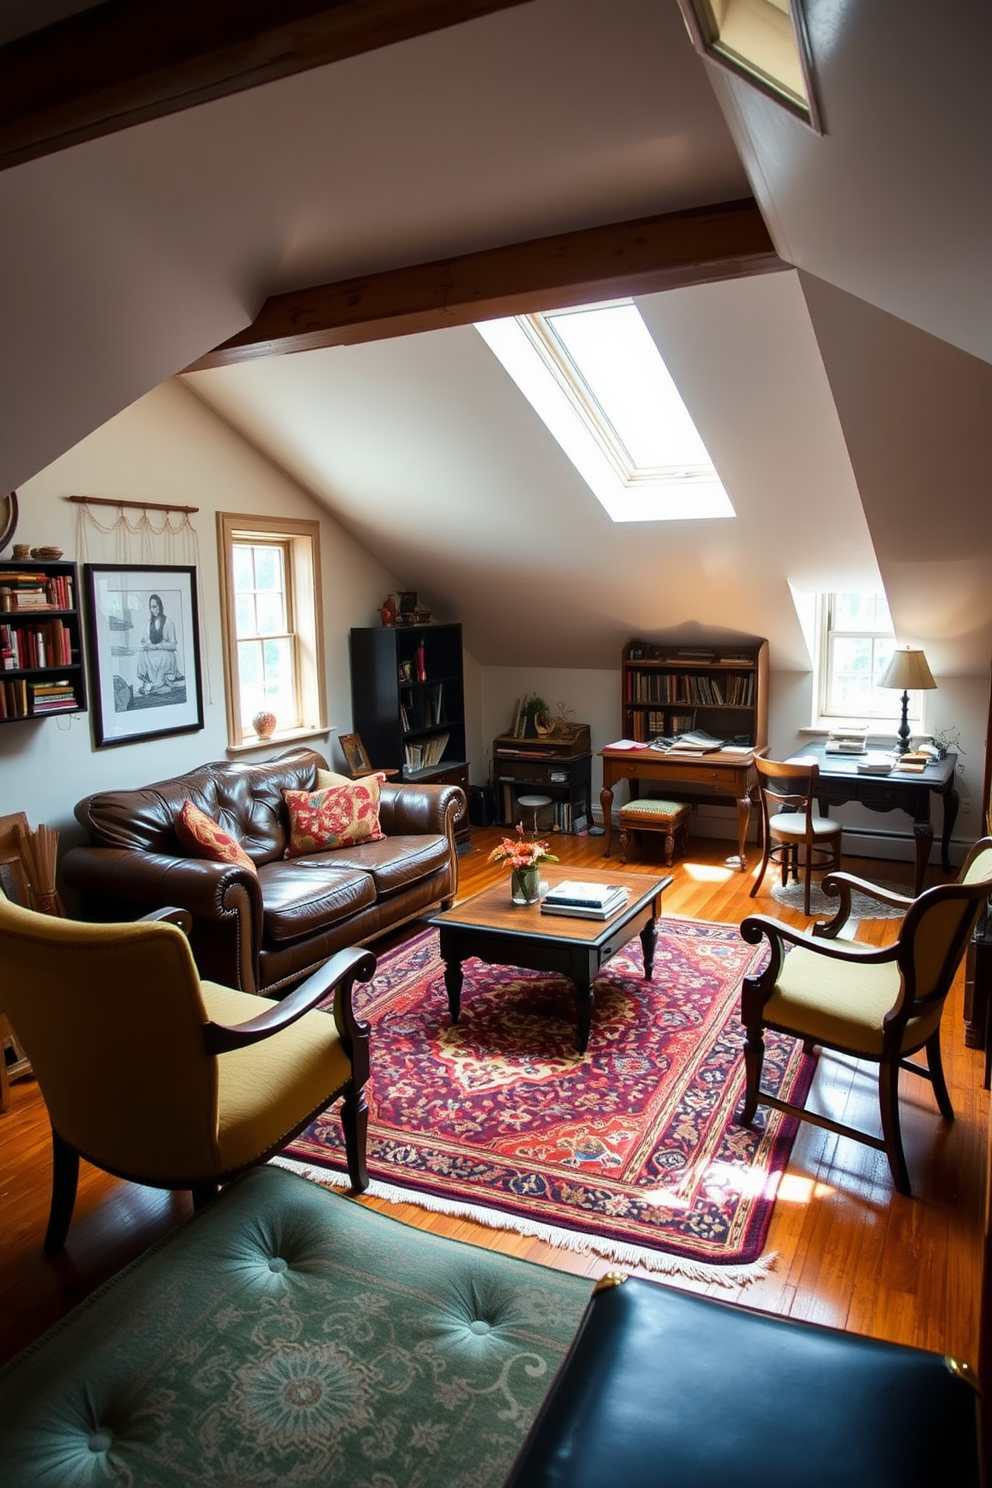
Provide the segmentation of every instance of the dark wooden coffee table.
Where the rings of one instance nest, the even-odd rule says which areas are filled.
[[[551,886],[565,879],[625,886],[629,891],[628,903],[607,920],[541,914],[540,905],[513,905],[508,878],[429,920],[440,932],[440,951],[445,963],[445,981],[452,1023],[459,1022],[464,961],[473,956],[489,964],[518,966],[539,971],[553,971],[569,977],[575,985],[578,1051],[584,1053],[588,1046],[593,1002],[593,982],[606,962],[636,935],[640,935],[646,979],[651,981],[663,890],[672,882],[672,875],[657,877],[622,871],[573,870],[545,865],[541,873]]]

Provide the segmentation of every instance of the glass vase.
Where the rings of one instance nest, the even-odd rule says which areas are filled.
[[[540,898],[540,872],[537,866],[511,870],[511,896],[513,904],[530,904],[537,903]]]

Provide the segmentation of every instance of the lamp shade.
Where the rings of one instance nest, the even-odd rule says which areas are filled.
[[[895,651],[884,675],[877,684],[881,687],[907,691],[932,690],[937,686],[922,650],[906,647]]]

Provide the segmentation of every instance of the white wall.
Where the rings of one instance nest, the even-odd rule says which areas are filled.
[[[78,506],[64,499],[71,494],[183,504],[200,508],[192,518],[199,546],[198,582],[205,725],[202,731],[97,750],[92,745],[89,713],[0,726],[0,813],[24,809],[32,826],[44,821],[61,832],[61,849],[82,838],[71,811],[77,799],[97,789],[143,785],[226,755],[227,737],[224,701],[215,518],[218,510],[320,519],[328,721],[338,733],[351,729],[349,628],[374,623],[383,595],[397,588],[397,580],[299,487],[252,448],[178,382],[170,381],[125,410],[20,488],[16,541],[62,545],[67,559],[97,562],[188,562],[188,558],[164,555],[164,539],[152,540],[150,550],[123,552],[114,536],[88,535],[81,553],[77,531]],[[334,759],[334,733],[313,746]],[[101,523],[109,525],[116,513],[110,508],[93,508]],[[269,757],[287,746],[270,744],[253,757]]]

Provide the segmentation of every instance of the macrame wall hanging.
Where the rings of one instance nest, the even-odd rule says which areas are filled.
[[[124,566],[139,564],[168,566],[177,565],[193,566],[199,574],[200,561],[198,536],[191,518],[200,508],[189,506],[72,495],[67,499],[77,505],[76,550],[79,562],[114,562]],[[202,659],[204,688],[207,701],[213,702],[209,663],[210,649],[205,605],[199,605],[200,651]],[[98,507],[106,519],[97,514]]]

